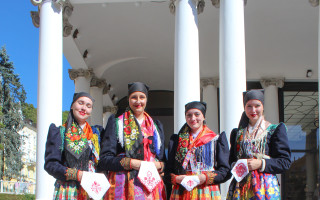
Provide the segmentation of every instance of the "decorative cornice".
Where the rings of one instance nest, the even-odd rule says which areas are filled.
[[[212,5],[216,7],[216,8],[220,8],[220,0],[210,0],[212,1]],[[244,2],[244,6],[248,5],[247,4],[247,0],[243,0]]]
[[[100,79],[95,76],[93,76],[90,83],[90,87],[94,87],[103,88],[106,86],[106,82],[105,79]]]
[[[267,88],[267,87],[272,85],[278,87],[278,88],[282,88],[284,85],[284,78],[264,78],[260,80],[260,83],[261,85],[264,89]]]
[[[68,69],[69,76],[71,80],[74,80],[79,77],[84,77],[88,79],[89,78],[93,76],[94,75],[93,70],[94,69]]]
[[[31,16],[33,25],[37,28],[39,28],[40,24],[40,20],[39,11],[31,11]]]
[[[108,94],[108,93],[110,90],[110,84],[108,85],[107,83],[103,89],[103,95]]]
[[[203,0],[196,0],[196,6],[198,15],[199,14],[203,12],[205,5],[205,1]],[[176,0],[170,0],[169,6],[170,12],[171,14],[175,14],[175,8],[176,8],[175,4]]]
[[[55,4],[60,4],[62,7],[64,4],[65,2],[66,4],[66,0],[53,0],[53,2],[57,3]]]
[[[169,6],[170,12],[171,14],[175,14],[175,0],[170,0]]]
[[[198,15],[202,13],[204,10],[205,5],[205,1],[203,0],[198,0],[197,5],[197,9]]]
[[[219,79],[217,78],[201,78],[201,81],[200,79],[201,86],[202,88],[208,86],[208,85],[212,85],[218,87],[219,87]]]
[[[69,36],[72,32],[73,26],[70,24],[69,19],[72,14],[73,10],[73,7],[69,1],[62,0],[64,1],[63,8],[63,36],[65,37]]]
[[[103,113],[110,112],[113,114],[116,114],[118,109],[118,107],[116,106],[104,106],[103,109]]]
[[[212,5],[216,7],[217,8],[221,7],[220,6],[220,0],[210,0],[212,1]]]
[[[309,3],[312,5],[310,6],[317,7],[319,4],[319,0],[309,0]]]

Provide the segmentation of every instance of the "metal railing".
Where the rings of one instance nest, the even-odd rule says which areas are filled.
[[[6,181],[0,180],[0,193],[4,193],[19,194],[35,194],[36,184],[34,183],[28,182],[24,182]]]

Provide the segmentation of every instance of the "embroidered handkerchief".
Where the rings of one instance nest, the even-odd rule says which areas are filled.
[[[89,196],[95,200],[100,200],[110,187],[110,184],[105,175],[101,173],[83,172],[81,183],[80,183],[83,188],[88,194]]]
[[[247,163],[247,159],[239,159],[236,163],[232,169],[232,171],[231,171],[238,183],[239,182],[249,173],[249,171]]]
[[[189,192],[200,183],[199,177],[197,176],[187,176],[182,180],[181,185],[183,185]]]
[[[150,193],[154,190],[156,186],[160,183],[161,179],[154,163],[152,162],[142,161],[138,175],[138,177],[140,181],[146,188]]]

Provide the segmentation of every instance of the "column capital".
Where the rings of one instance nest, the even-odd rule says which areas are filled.
[[[94,69],[68,69],[69,76],[71,80],[74,80],[79,77],[84,77],[88,79],[89,78],[93,76],[94,75],[93,70]]]
[[[212,5],[216,7],[216,8],[220,8],[220,0],[210,0],[212,1]],[[244,1],[244,5],[246,5],[247,4],[247,0],[242,0]]]
[[[63,36],[66,37],[70,35],[73,29],[73,27],[69,21],[70,16],[71,16],[73,11],[73,7],[71,3],[68,1],[64,0],[60,0],[61,1],[63,1]],[[57,1],[59,1],[57,0],[55,0]]]
[[[195,4],[196,2],[197,13],[200,14],[204,11],[205,3],[205,1],[203,0],[194,0]],[[170,0],[169,6],[170,12],[171,14],[175,14],[175,8],[176,8],[175,4],[176,0]]]
[[[261,86],[265,89],[267,87],[272,85],[278,87],[278,88],[282,88],[284,85],[284,78],[264,78],[260,80],[260,82]]]
[[[103,109],[103,113],[110,112],[114,114],[116,114],[118,109],[118,107],[116,106],[104,106]]]
[[[200,81],[201,87],[205,87],[209,85],[213,85],[214,86],[219,87],[219,79],[217,78],[211,78],[205,77],[207,78],[201,78]]]
[[[62,9],[63,15],[63,36],[66,37],[70,35],[72,31],[73,27],[70,23],[69,21],[69,17],[71,16],[73,11],[73,7],[71,3],[67,0],[31,0],[31,2],[34,6],[38,6],[38,11],[31,11],[31,15],[32,21],[35,27],[39,28],[40,24],[40,14],[39,16],[40,10],[40,5],[46,2],[52,2],[58,5],[63,7],[63,11]]]
[[[95,76],[93,76],[90,83],[90,87],[94,87],[103,88],[106,86],[106,82],[105,79],[100,79]]]
[[[52,2],[59,5],[63,6],[63,4],[64,4],[69,0],[30,0],[31,2],[34,6],[38,6],[43,3],[50,2]]]
[[[319,0],[309,0],[309,4],[310,3],[312,7],[317,7],[319,4]]]

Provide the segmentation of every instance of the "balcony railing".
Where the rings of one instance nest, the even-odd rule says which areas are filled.
[[[0,180],[0,193],[4,193],[19,194],[35,194],[36,185],[35,183],[27,182],[22,182],[6,181]]]

